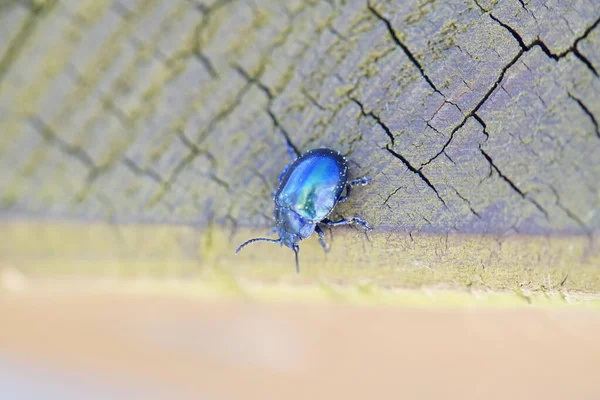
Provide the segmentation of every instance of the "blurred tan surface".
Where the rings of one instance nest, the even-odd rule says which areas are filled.
[[[167,398],[263,399],[350,398],[502,398],[586,399],[600,398],[598,375],[600,368],[600,313],[584,308],[567,307],[561,309],[521,307],[509,308],[456,307],[447,309],[309,304],[211,301],[160,296],[49,293],[44,294],[0,295],[0,360],[24,361],[52,369],[96,377],[110,385],[144,388],[158,397]]]

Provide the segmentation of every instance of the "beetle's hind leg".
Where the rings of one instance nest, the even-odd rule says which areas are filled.
[[[288,156],[291,158],[291,162],[286,165],[280,174],[278,178],[279,185],[280,183],[281,185],[283,178],[293,163],[298,157],[298,154],[295,149],[290,143],[286,141],[287,151]],[[276,190],[273,190],[271,193],[274,198],[276,191]]]
[[[283,178],[293,163],[294,162],[292,162],[287,165],[286,166],[280,174],[278,178],[278,182],[280,186],[281,185]],[[273,189],[271,192],[271,195],[274,199],[277,192],[277,189]]]
[[[357,217],[354,217],[350,219],[344,219],[337,221],[332,221],[328,219],[325,219],[320,222],[329,226],[338,226],[349,225],[354,223],[359,225],[368,231],[372,230],[372,229],[368,224],[367,222],[362,219]]]
[[[291,158],[292,162],[296,160],[300,155],[299,153],[291,143],[286,140],[286,147],[288,155]]]
[[[350,182],[349,184],[352,186],[363,186],[373,181],[373,179],[369,177],[361,177],[363,178],[356,179]]]
[[[367,177],[363,177],[358,179],[357,179],[350,182],[346,185],[346,191],[345,195],[340,198],[338,202],[342,203],[346,201],[350,195],[351,189],[354,186],[363,186],[371,182],[374,179]]]
[[[292,161],[283,169],[278,178],[278,183],[279,181],[280,185],[283,179],[283,178],[293,163],[293,161]]]
[[[281,184],[284,177],[287,172],[293,163],[293,161],[292,161],[283,169],[278,178],[278,183]],[[273,196],[274,198],[277,191],[277,189],[275,189],[271,191],[272,198]]]
[[[319,237],[319,241],[324,250],[325,253],[327,253],[329,249],[329,248],[325,240],[325,235],[322,229],[317,225],[315,228],[315,232],[317,233]]]

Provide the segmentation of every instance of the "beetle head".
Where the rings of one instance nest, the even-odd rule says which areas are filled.
[[[236,254],[245,246],[256,241],[266,241],[275,243],[279,243],[292,249],[295,254],[296,272],[299,272],[299,264],[298,257],[299,247],[298,242],[311,236],[314,231],[316,224],[302,217],[294,211],[286,208],[276,207],[275,211],[275,215],[277,222],[277,231],[280,239],[258,238],[250,239],[238,247]]]
[[[292,248],[298,242],[311,236],[314,231],[316,224],[304,218],[294,211],[290,209],[281,207],[276,207],[275,214],[277,225],[277,229],[283,245]]]

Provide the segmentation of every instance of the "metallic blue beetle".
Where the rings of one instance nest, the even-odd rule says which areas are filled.
[[[338,226],[355,223],[367,230],[372,230],[365,221],[359,218],[343,219],[334,222],[327,218],[337,204],[346,201],[350,193],[352,186],[365,185],[373,179],[365,177],[348,182],[348,165],[346,159],[336,151],[324,147],[306,152],[287,166],[282,172],[279,178],[279,189],[274,193],[276,228],[273,230],[279,234],[279,239],[259,238],[250,239],[238,247],[236,254],[245,246],[256,241],[268,241],[289,247],[295,252],[296,272],[299,272],[298,254],[299,250],[298,242],[309,237],[315,232],[319,235],[320,242],[326,253],[328,249],[323,231],[320,225]],[[344,188],[347,192],[342,196]]]

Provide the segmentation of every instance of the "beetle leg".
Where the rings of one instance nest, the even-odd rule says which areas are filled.
[[[279,176],[278,180],[281,185],[281,181],[282,183],[283,178],[289,169],[293,162],[291,163],[289,163],[283,170]]]
[[[342,203],[348,200],[351,190],[351,185],[349,182],[346,186],[346,191],[345,195],[339,198],[338,203]]]
[[[367,177],[361,177],[363,178],[356,179],[350,182],[346,185],[346,191],[345,195],[341,197],[337,202],[342,203],[346,201],[350,195],[351,189],[354,186],[363,186],[371,182],[374,179]]]
[[[291,143],[286,140],[286,144],[288,156],[292,159],[292,163],[294,161],[298,158],[299,154],[296,150],[291,144]]]
[[[317,225],[315,228],[315,232],[318,234],[320,243],[326,253],[328,252],[329,248],[325,240],[325,235],[322,229]]]
[[[282,182],[283,178],[290,167],[293,163],[298,157],[298,155],[296,151],[289,142],[286,141],[287,151],[288,156],[290,157],[292,161],[285,167],[279,176],[278,180],[280,184]]]
[[[337,221],[332,221],[328,219],[325,219],[320,222],[330,226],[337,226],[348,225],[354,223],[358,224],[366,230],[369,231],[373,229],[368,225],[368,223],[362,219],[357,217],[354,217],[350,219],[344,219]]]
[[[350,185],[353,186],[363,186],[373,181],[373,179],[369,177],[361,177],[363,178],[356,179],[350,182]]]

